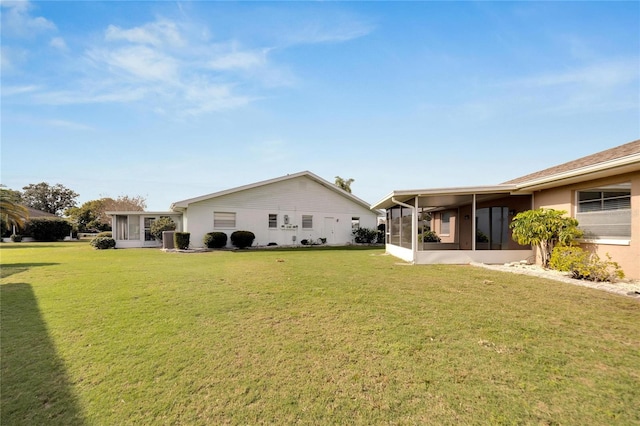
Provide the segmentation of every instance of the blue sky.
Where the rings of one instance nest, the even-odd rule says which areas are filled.
[[[337,176],[354,179],[353,194],[373,204],[394,189],[430,188],[494,184],[640,138],[640,2],[354,2],[8,2],[2,1],[2,57],[1,100],[2,184],[14,189],[38,182],[60,183],[80,193],[79,203],[105,196],[138,195],[146,197],[149,210],[167,210],[171,202],[305,170],[331,181]]]

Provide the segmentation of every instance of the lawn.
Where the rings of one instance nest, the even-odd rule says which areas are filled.
[[[178,254],[145,249],[95,251],[86,243],[1,244],[1,425],[232,424],[620,424],[640,424],[640,304],[634,299],[558,282],[464,266],[405,266],[379,249],[308,249]]]

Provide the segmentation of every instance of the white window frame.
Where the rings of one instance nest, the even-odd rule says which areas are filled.
[[[215,211],[213,214],[213,225],[214,229],[236,229],[236,212],[231,212]]]
[[[268,214],[268,225],[269,229],[277,229],[278,225],[278,215],[276,214]]]
[[[313,229],[313,215],[302,215],[302,229]]]
[[[631,210],[631,190],[630,183],[626,182],[618,185],[606,185],[601,187],[587,188],[575,191],[575,217],[579,222],[587,218],[596,219],[605,219],[608,221],[602,225],[612,224],[610,223],[617,220],[626,221],[628,215],[629,230],[628,235],[610,236],[595,235],[591,239],[588,234],[580,241],[608,245],[630,245],[632,213]],[[622,196],[608,197],[603,196],[605,192],[623,192],[629,190],[629,208],[607,208],[606,201],[617,200],[627,198],[626,194]],[[580,193],[585,192],[601,192],[600,198],[596,198],[584,201],[580,201]],[[599,201],[601,206],[600,209],[593,209],[581,212],[581,205],[594,202]],[[585,226],[584,230],[588,231],[588,225]],[[618,226],[626,226],[624,222]],[[598,226],[597,222],[594,226]]]

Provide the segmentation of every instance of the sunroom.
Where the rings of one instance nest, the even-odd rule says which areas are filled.
[[[534,253],[531,247],[519,245],[512,239],[509,224],[517,213],[532,209],[532,194],[515,194],[516,185],[499,185],[492,186],[394,191],[371,208],[386,210],[386,252],[407,262],[419,264],[466,264],[474,262],[497,264],[525,260],[534,262]]]
[[[170,217],[176,224],[176,231],[182,231],[182,214],[174,212],[158,212],[136,211],[111,211],[106,213],[112,217],[112,235],[116,242],[116,248],[160,247],[163,243],[155,239],[151,232],[151,227],[154,221],[163,217]]]

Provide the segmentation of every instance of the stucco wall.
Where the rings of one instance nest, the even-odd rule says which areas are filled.
[[[270,243],[281,245],[299,244],[302,239],[313,240],[326,237],[328,244],[344,244],[352,242],[352,217],[359,217],[360,227],[373,228],[377,227],[377,215],[369,209],[364,207],[304,176],[299,177],[190,204],[186,210],[184,224],[186,231],[191,233],[191,247],[203,247],[202,241],[205,234],[214,231],[225,232],[229,237],[235,230],[248,230],[257,235],[253,245],[266,245]],[[214,229],[213,218],[216,212],[236,212],[236,227]],[[302,229],[302,215],[313,215],[313,227],[309,229]],[[269,228],[268,214],[278,214],[277,228]],[[283,227],[285,214],[289,219],[288,226]]]
[[[606,244],[600,242],[584,246],[594,250],[604,260],[607,253],[611,256],[613,260],[619,263],[628,278],[640,279],[640,171],[610,178],[587,181],[576,184],[540,191],[534,193],[534,208],[544,207],[567,211],[571,216],[575,218],[576,208],[575,192],[577,191],[609,184],[631,182],[631,209],[632,221],[630,245]]]

